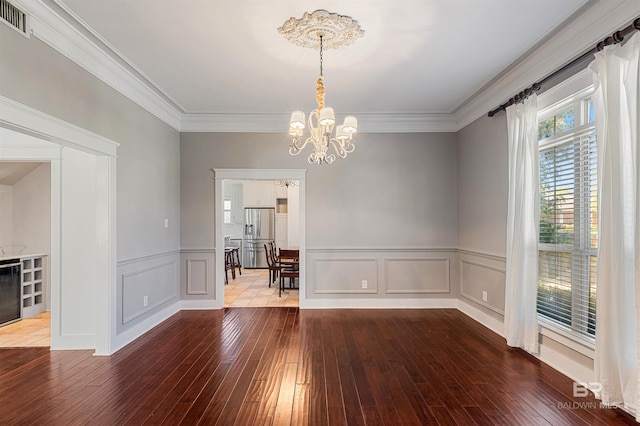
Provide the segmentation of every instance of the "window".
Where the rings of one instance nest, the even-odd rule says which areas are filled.
[[[539,315],[574,334],[591,338],[595,337],[596,270],[598,237],[597,231],[597,151],[593,110],[589,97],[590,92],[583,91],[580,95],[566,100],[539,113],[539,150],[540,203],[539,260],[537,310]]]
[[[223,211],[224,223],[226,224],[230,224],[231,222],[231,205],[232,203],[230,199],[225,199],[223,203]]]

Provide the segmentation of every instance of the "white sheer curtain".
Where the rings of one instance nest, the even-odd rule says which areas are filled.
[[[636,421],[640,419],[638,368],[638,332],[640,297],[640,210],[639,181],[638,116],[640,44],[640,34],[636,33],[624,46],[611,46],[598,53],[590,67],[594,74],[595,92],[593,98],[595,113],[599,161],[598,165],[599,217],[599,243],[597,276],[596,339],[594,368],[596,381],[602,384],[601,399],[606,404],[622,404],[637,411]]]
[[[539,353],[538,328],[536,307],[538,268],[539,192],[538,163],[539,159],[537,115],[537,98],[535,93],[522,104],[513,105],[507,108],[509,172],[509,183],[507,225],[507,252],[505,310],[505,335],[508,345],[522,348],[532,353]]]

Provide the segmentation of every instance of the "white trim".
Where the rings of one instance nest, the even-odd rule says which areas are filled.
[[[282,180],[286,179],[303,180],[306,178],[306,173],[307,169],[231,169],[218,168],[214,169],[210,169],[216,174],[214,178],[236,180]]]
[[[403,299],[395,299],[390,298],[386,299],[306,299],[304,302],[300,299],[300,308],[303,309],[423,309],[427,308],[432,309],[454,309],[458,307],[458,303],[457,299],[443,298]]]
[[[538,96],[537,102],[538,108],[538,121],[544,120],[553,113],[552,112],[559,108],[561,103],[572,104],[576,99],[580,99],[592,95],[589,92],[594,90],[593,85],[593,74],[589,69],[585,69],[548,90]]]
[[[590,49],[601,40],[626,25],[640,13],[640,2],[636,0],[626,0],[619,2],[600,0],[569,23],[563,25],[562,31],[555,35],[495,81],[490,83],[455,111],[460,130],[477,119],[485,115],[517,93],[560,68],[573,58]]]
[[[406,248],[398,247],[392,248],[370,247],[366,248],[350,247],[329,248],[325,247],[315,247],[311,248],[307,248],[307,252],[318,253],[329,252],[334,253],[343,253],[360,252],[364,253],[373,252],[402,252],[419,253],[430,252],[437,253],[450,252],[454,253],[458,250],[454,248],[419,248],[411,247]]]
[[[194,254],[208,253],[212,254],[216,252],[215,248],[184,248],[180,250],[180,253],[185,254],[193,253]]]
[[[502,262],[506,262],[506,256],[485,252],[476,251],[476,250],[458,248],[456,253],[463,255],[468,255],[473,256],[482,257],[486,259]]]
[[[180,132],[251,132],[282,133],[288,130],[289,114],[238,114],[186,113],[181,116]],[[359,131],[363,133],[407,133],[438,132],[456,132],[460,128],[454,115],[445,113],[403,114],[357,114]]]
[[[177,250],[172,250],[164,252],[133,258],[126,259],[124,260],[120,260],[117,262],[117,266],[120,267],[136,263],[153,260],[158,259],[164,257],[178,255],[183,251],[179,249],[175,249]]]
[[[0,95],[0,125],[6,124],[8,127],[35,137],[94,154],[116,156],[116,149],[120,144],[114,141],[27,106]]]
[[[34,35],[66,57],[77,64],[175,129],[179,131],[181,112],[176,105],[172,105],[156,85],[141,75],[136,75],[122,64],[126,63],[134,70],[136,69],[120,56],[121,64],[106,53],[76,27],[77,23],[70,22],[62,17],[48,6],[39,1],[13,0],[19,7],[31,14],[31,30]],[[87,31],[85,27],[81,29]]]
[[[96,157],[96,183],[98,204],[96,205],[97,223],[98,257],[100,261],[96,263],[96,332],[95,353],[110,353],[116,329],[116,313],[114,309],[117,300],[116,273],[117,269],[113,267],[117,258],[117,239],[116,220],[117,214],[116,201],[116,158],[108,156]]]

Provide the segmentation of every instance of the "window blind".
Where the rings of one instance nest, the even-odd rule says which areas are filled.
[[[539,314],[578,333],[591,337],[595,336],[595,317],[597,246],[598,242],[597,223],[597,151],[594,123],[589,124],[543,140],[541,144],[539,160],[540,186],[540,205],[539,268],[537,308]]]

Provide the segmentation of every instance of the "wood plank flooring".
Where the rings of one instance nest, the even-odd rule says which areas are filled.
[[[636,424],[632,418],[618,409],[601,408],[595,398],[572,398],[573,381],[520,350],[508,348],[503,339],[456,310],[299,310],[295,308],[231,308],[218,311],[181,311],[111,357],[93,357],[91,351],[50,351],[46,348],[0,349],[0,425],[138,425],[142,424],[265,425],[473,425],[525,425]]]

